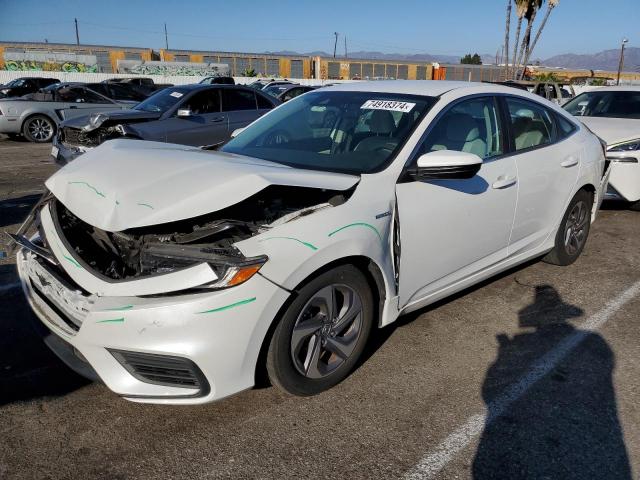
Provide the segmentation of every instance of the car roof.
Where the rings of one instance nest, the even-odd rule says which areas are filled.
[[[602,91],[619,91],[636,92],[640,92],[640,86],[602,86],[604,87],[599,87],[582,92],[582,93]]]
[[[334,91],[352,91],[367,92],[388,93],[407,94],[436,97],[453,90],[459,90],[472,89],[477,92],[496,92],[511,93],[515,90],[511,87],[475,82],[428,80],[384,80],[382,81],[357,81],[346,83],[334,84],[326,89]]]
[[[178,88],[183,89],[189,91],[201,90],[205,89],[218,88],[243,89],[246,89],[255,92],[255,89],[251,89],[248,87],[240,85],[222,84],[203,84],[197,83],[195,84],[175,85],[171,87],[166,87],[169,89],[174,89]]]

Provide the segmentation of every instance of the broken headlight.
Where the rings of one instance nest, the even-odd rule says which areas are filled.
[[[248,280],[257,273],[268,259],[265,255],[253,257],[244,257],[238,250],[237,255],[229,255],[229,250],[223,250],[201,245],[184,245],[158,242],[147,244],[141,253],[140,259],[143,269],[151,269],[159,273],[168,272],[202,263],[208,263],[219,279],[209,284],[204,285],[200,288],[225,288],[241,284]]]
[[[631,141],[626,142],[613,146],[608,149],[609,152],[624,152],[640,150],[640,139],[636,139]]]

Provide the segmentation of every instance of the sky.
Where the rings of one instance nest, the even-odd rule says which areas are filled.
[[[169,47],[173,49],[259,52],[286,50],[305,52],[319,50],[333,52],[334,32],[339,32],[338,53],[343,55],[345,35],[348,51],[364,50],[406,54],[423,53],[446,55],[462,55],[466,53],[495,54],[503,44],[506,0],[269,0],[209,0],[0,0],[0,41],[41,41],[75,43],[74,17],[78,19],[80,43],[93,44],[164,48],[164,22],[167,24]],[[533,56],[542,60],[561,53],[591,53],[618,48],[623,37],[629,38],[629,46],[640,46],[640,0],[562,0],[552,14]],[[516,23],[512,19],[512,33]]]

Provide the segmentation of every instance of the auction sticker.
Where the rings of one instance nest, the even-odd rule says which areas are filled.
[[[392,111],[405,112],[410,112],[416,104],[414,103],[397,101],[383,100],[377,100],[368,100],[359,108],[363,109],[384,110]]]
[[[175,91],[171,93],[170,96],[177,98],[179,98],[183,96],[183,94],[179,92]]]

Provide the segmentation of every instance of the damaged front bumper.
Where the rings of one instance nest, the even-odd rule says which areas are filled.
[[[258,274],[241,285],[224,290],[201,293],[144,297],[134,296],[100,296],[82,291],[77,285],[63,279],[56,267],[26,249],[21,249],[17,256],[18,270],[24,291],[32,308],[45,327],[57,337],[46,342],[66,363],[80,374],[92,378],[92,372],[113,391],[130,400],[155,403],[204,403],[222,398],[253,386],[257,358],[266,329],[290,293]]]
[[[61,140],[62,132],[60,128],[52,140],[52,145],[51,156],[55,164],[62,167],[69,163],[73,160],[87,151],[90,147],[81,146],[79,145],[74,146],[66,143]]]
[[[44,244],[37,235],[24,242],[27,224],[18,238],[21,247],[17,254],[18,272],[29,303],[44,327],[45,342],[72,368],[88,378],[98,378],[112,390],[127,399],[140,402],[185,404],[204,403],[228,396],[253,386],[256,365],[263,339],[273,319],[290,294],[258,273],[239,285],[218,290],[192,289],[219,279],[216,273],[205,263],[163,274],[120,281],[101,278],[68,248],[64,238],[58,234],[49,202],[45,198],[39,208],[39,228],[46,240],[47,255],[42,254]]]

